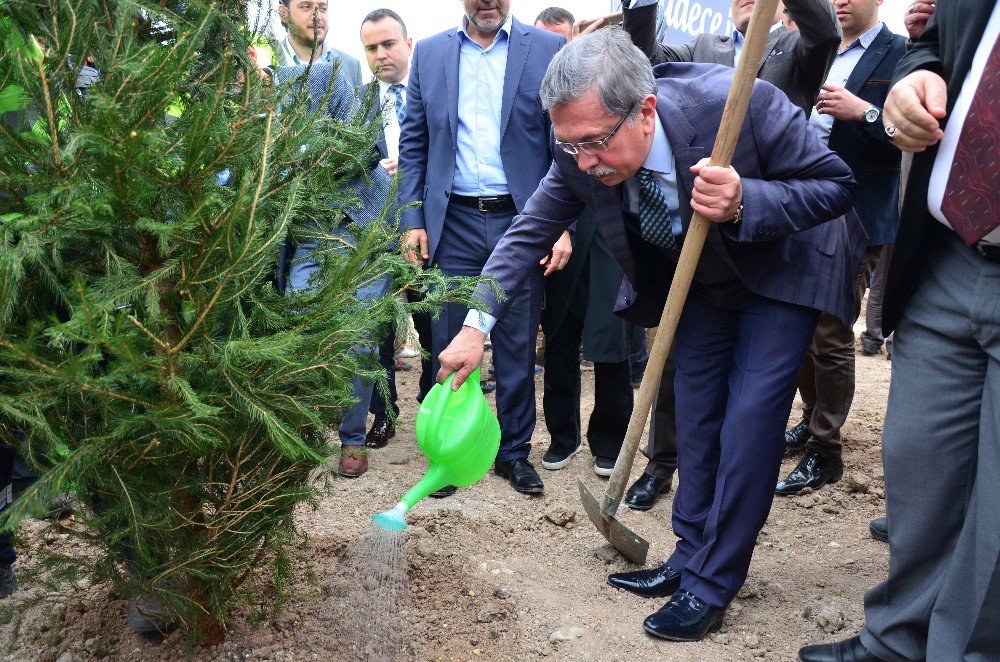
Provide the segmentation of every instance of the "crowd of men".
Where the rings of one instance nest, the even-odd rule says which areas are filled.
[[[893,374],[883,436],[887,516],[871,523],[873,535],[890,543],[889,577],[865,596],[866,626],[858,637],[800,650],[801,661],[1000,659],[1000,184],[996,157],[1000,150],[1000,4],[979,0],[914,1],[906,11],[907,38],[894,34],[878,19],[880,0],[784,0],[774,18],[731,167],[707,163],[755,3],[732,0],[733,34],[703,34],[686,44],[662,44],[657,0],[625,0],[622,27],[578,23],[567,9],[551,7],[527,26],[511,14],[511,0],[463,0],[456,27],[414,43],[400,14],[384,8],[369,13],[358,27],[384,132],[372,157],[372,177],[359,188],[363,202],[346,216],[361,224],[378,215],[393,175],[400,178],[402,249],[410,262],[457,276],[491,276],[506,296],[481,288],[479,310],[449,303],[437,319],[416,315],[413,321],[424,353],[418,399],[453,372],[456,387],[481,365],[486,342],[491,344],[501,442],[494,472],[521,493],[541,494],[544,482],[528,458],[535,427],[536,338],[544,331],[543,408],[551,442],[540,463],[550,472],[567,468],[587,437],[597,475],[611,475],[633,406],[636,339],[659,319],[693,211],[712,222],[656,398],[643,473],[624,499],[634,510],[648,510],[677,483],[671,523],[678,544],[662,566],[608,576],[611,586],[667,602],[643,622],[646,632],[671,641],[697,641],[716,630],[747,576],[753,549],[774,498],[834,484],[844,472],[842,436],[855,391],[855,327],[868,288],[863,354],[892,353]],[[349,115],[361,90],[359,62],[325,44],[330,9],[320,0],[280,0],[277,9],[288,36],[272,43],[260,65],[280,82],[310,72],[309,86],[317,103],[332,86],[331,115]],[[395,434],[394,328],[378,339],[378,354],[390,380],[388,402],[358,379],[356,401],[340,427],[340,474],[357,478]],[[302,242],[292,249],[284,281],[291,288],[309,287],[315,246]],[[580,405],[582,360],[594,365],[595,404],[584,435]],[[12,550],[0,537],[0,598],[13,591]],[[802,458],[787,477],[778,476],[783,456],[798,453]],[[786,433],[797,389],[805,406]],[[388,282],[358,292],[360,298],[384,296]]]

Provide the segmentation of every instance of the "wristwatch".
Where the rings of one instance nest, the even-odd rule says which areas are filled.
[[[869,125],[874,125],[879,120],[881,113],[881,109],[873,105],[866,109],[862,114],[861,121]]]

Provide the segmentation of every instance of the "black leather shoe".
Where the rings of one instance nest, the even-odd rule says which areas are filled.
[[[786,451],[798,451],[804,448],[809,438],[809,423],[808,419],[803,419],[790,430],[787,431],[784,435]]]
[[[366,435],[365,447],[375,449],[384,448],[395,435],[395,426],[385,417],[376,417]]]
[[[643,626],[647,632],[657,637],[673,641],[692,642],[701,640],[708,634],[721,628],[725,609],[712,608],[694,595],[680,588],[663,607],[645,619]]]
[[[541,494],[544,490],[543,482],[528,459],[520,458],[507,462],[496,461],[494,469],[496,475],[508,479],[514,490],[527,494]]]
[[[872,538],[880,542],[889,543],[889,535],[886,517],[879,517],[871,521],[869,525],[869,530]]]
[[[627,491],[624,502],[630,509],[641,511],[649,510],[656,504],[660,495],[668,493],[671,488],[672,478],[663,478],[643,473]]]
[[[798,654],[798,661],[803,662],[880,662],[880,659],[867,650],[862,643],[858,635],[846,640],[829,644],[814,645],[801,648]]]
[[[682,574],[665,564],[657,568],[621,573],[615,573],[608,576],[608,584],[616,588],[623,589],[642,597],[668,597],[678,590]]]
[[[444,498],[449,497],[453,495],[457,492],[457,487],[452,485],[448,485],[428,495],[432,498]]]
[[[881,353],[882,344],[872,340],[862,339],[862,353],[867,356],[874,356]]]
[[[494,392],[496,389],[496,381],[492,379],[481,380],[481,389],[484,394],[488,394]]]
[[[842,460],[838,458],[830,458],[823,456],[816,452],[808,452],[803,457],[795,469],[782,481],[777,484],[776,491],[777,495],[792,495],[796,494],[806,487],[816,490],[828,483],[832,484],[837,482],[843,475],[844,467]]]

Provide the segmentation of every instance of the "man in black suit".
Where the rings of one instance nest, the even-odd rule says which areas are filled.
[[[798,655],[803,662],[898,660],[994,660],[1000,650],[1000,365],[1000,171],[1000,121],[994,111],[1000,104],[1000,3],[975,0],[940,2],[923,35],[900,61],[884,110],[885,130],[899,148],[915,153],[904,198],[900,228],[890,263],[883,316],[883,331],[897,331],[893,352],[893,371],[883,441],[890,557],[888,578],[865,595],[866,625],[859,636],[840,642],[803,648]]]
[[[829,0],[786,0],[786,9],[801,29],[789,31],[776,19],[764,51],[766,55],[757,73],[758,77],[775,85],[808,115],[833,60],[841,40],[840,27]],[[657,4],[654,0],[634,0],[623,10],[625,27],[634,42],[647,56],[654,65],[666,62],[700,62],[734,66],[741,52],[744,35],[749,25],[753,5],[734,0],[731,8],[735,30],[731,35],[702,34],[686,45],[672,46],[658,43],[655,31]],[[650,460],[643,474],[628,490],[624,502],[635,510],[649,510],[661,494],[669,491],[677,463],[673,380],[675,371],[672,353],[664,369],[650,428],[650,441],[644,453]]]
[[[854,322],[860,314],[861,302],[884,247],[892,243],[898,226],[899,152],[890,144],[881,124],[881,113],[893,71],[905,51],[905,38],[894,34],[878,19],[880,0],[833,0],[843,32],[842,43],[810,117],[810,123],[852,170],[860,190],[854,207],[867,233],[868,245],[855,281],[856,303]],[[785,437],[788,450],[805,452],[797,467],[775,488],[778,495],[793,495],[806,488],[815,490],[840,479],[843,473],[841,429],[848,416],[855,389],[855,338],[852,325],[826,314],[820,320],[800,376],[799,390],[804,403],[803,418]]]
[[[405,112],[406,90],[412,52],[412,40],[401,17],[391,9],[375,9],[362,20],[360,35],[368,64],[375,77],[366,87],[365,92],[376,99],[374,111],[380,114],[383,131],[378,143],[382,166],[393,176],[397,171],[400,129]],[[387,375],[388,405],[393,411],[391,418],[387,410],[387,398],[377,392],[372,396],[370,408],[374,418],[366,437],[366,447],[382,449],[395,434],[394,419],[399,413],[395,380],[395,325],[389,325],[379,346],[379,360]],[[421,362],[421,373],[417,401],[421,401],[434,383],[430,357],[431,345],[431,321],[428,313],[413,314],[414,325],[425,354]],[[414,301],[420,295],[412,292],[408,296]]]

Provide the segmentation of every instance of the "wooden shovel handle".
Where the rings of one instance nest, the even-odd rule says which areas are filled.
[[[711,223],[700,214],[694,213],[685,235],[682,249],[632,413],[623,443],[601,504],[601,511],[605,516],[613,517],[618,509],[659,384],[662,373]],[[729,167],[739,134],[742,127],[759,65],[777,4],[777,0],[758,0],[754,7],[739,63],[735,73],[709,163],[716,166]]]

